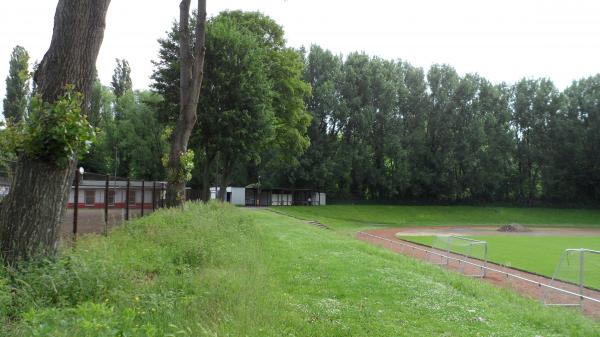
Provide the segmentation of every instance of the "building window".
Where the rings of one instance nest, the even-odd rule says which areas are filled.
[[[134,190],[130,190],[129,193],[129,197],[128,202],[129,200],[129,205],[135,205],[136,201],[136,191]]]
[[[115,192],[114,190],[110,190],[109,192],[108,190],[108,205],[110,206],[114,206],[115,204]]]
[[[86,190],[84,196],[85,206],[94,206],[95,204],[95,191],[91,190]]]

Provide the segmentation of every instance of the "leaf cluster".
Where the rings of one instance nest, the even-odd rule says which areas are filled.
[[[46,161],[62,164],[78,155],[85,153],[90,147],[95,138],[96,130],[90,125],[85,114],[82,114],[81,108],[83,100],[83,94],[74,91],[72,84],[65,87],[65,93],[53,103],[44,102],[40,95],[33,96],[31,104],[31,110],[28,120],[19,122],[7,128],[7,138],[4,142],[8,148],[18,154],[23,154]]]

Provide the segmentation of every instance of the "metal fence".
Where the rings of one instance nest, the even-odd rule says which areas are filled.
[[[92,173],[83,173],[77,172],[69,194],[67,209],[63,225],[63,236],[93,233],[106,234],[112,228],[128,220],[147,215],[165,206],[166,182],[160,181],[130,180],[132,179]]]

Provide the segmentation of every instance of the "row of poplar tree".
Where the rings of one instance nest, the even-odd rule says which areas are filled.
[[[561,92],[548,79],[524,79],[513,85],[494,84],[475,74],[460,75],[450,66],[434,65],[426,72],[405,62],[384,60],[357,53],[349,55],[344,59],[314,46],[307,57],[305,77],[312,85],[313,93],[306,106],[314,117],[310,130],[311,146],[303,158],[297,177],[308,183],[314,177],[321,179],[320,184],[340,196],[351,198],[402,200],[558,202],[596,202],[600,200],[600,76],[579,80]]]
[[[391,61],[356,52],[344,57],[318,47],[298,50],[287,47],[282,27],[263,14],[234,11],[221,13],[207,22],[206,61],[197,123],[190,145],[195,154],[195,167],[190,185],[204,192],[208,186],[246,185],[260,181],[262,187],[288,187],[321,189],[334,199],[407,201],[548,202],[597,204],[600,199],[600,75],[577,81],[561,92],[548,79],[524,79],[513,85],[494,84],[475,74],[460,75],[449,65],[435,65],[426,71],[403,61]],[[91,99],[90,122],[100,130],[90,152],[81,159],[87,171],[143,179],[165,179],[165,170],[161,160],[167,152],[170,131],[179,110],[178,28],[176,23],[160,42],[151,91],[133,91],[128,61],[118,60],[110,87],[96,82]],[[27,55],[23,49],[16,48],[12,59],[3,111],[8,121],[26,119]]]

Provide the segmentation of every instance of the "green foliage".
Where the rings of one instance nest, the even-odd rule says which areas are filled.
[[[207,22],[205,70],[199,106],[198,125],[190,145],[197,149],[198,166],[206,174],[212,165],[216,165],[225,182],[237,170],[245,171],[254,170],[254,180],[259,168],[266,169],[275,165],[285,166],[297,164],[297,157],[305,151],[309,144],[306,134],[310,119],[304,108],[304,101],[310,93],[310,86],[302,81],[303,63],[299,53],[286,47],[282,27],[265,15],[253,12],[232,11],[222,13]],[[163,120],[171,121],[178,110],[179,71],[178,58],[178,28],[176,24],[166,38],[160,40],[161,48],[153,77],[154,81],[153,88],[166,99],[159,106]],[[230,180],[241,180],[237,175]]]
[[[168,140],[161,136],[166,126],[159,121],[159,114],[156,107],[163,101],[161,96],[148,91],[128,91],[118,98],[113,95],[110,89],[97,82],[92,99],[92,112],[89,116],[97,116],[96,125],[100,131],[90,151],[82,158],[81,165],[90,172],[115,174],[119,176],[151,180],[165,179],[165,171],[161,162],[162,155],[168,151]]]
[[[267,55],[254,36],[247,34],[236,25],[219,17],[209,22],[207,33],[205,70],[199,106],[199,120],[193,144],[199,147],[206,157],[211,158],[219,157],[225,176],[229,175],[235,165],[260,162],[262,153],[274,138],[274,114],[272,104],[272,84],[267,75],[268,70]]]
[[[29,56],[26,50],[20,46],[16,46],[13,50],[11,56],[9,68],[9,74],[6,79],[6,97],[3,101],[3,112],[5,119],[11,123],[17,123],[23,121],[27,115],[30,86],[29,61]]]
[[[194,168],[194,150],[188,149],[185,153],[181,153],[180,156],[179,171],[174,172],[168,167],[169,159],[168,154],[163,155],[162,160],[163,165],[167,171],[167,181],[175,183],[180,182],[187,182],[191,180],[192,176],[192,172]]]
[[[265,54],[266,72],[272,86],[272,99],[271,106],[274,113],[273,125],[274,137],[269,141],[270,145],[268,149],[262,153],[262,160],[256,168],[257,172],[266,178],[266,186],[273,185],[278,177],[272,177],[271,172],[284,172],[295,167],[299,164],[298,157],[304,153],[310,144],[307,134],[307,129],[311,122],[311,115],[305,110],[305,101],[310,97],[311,89],[310,85],[303,80],[304,64],[300,52],[291,48],[286,47],[283,28],[272,19],[260,13],[252,12],[231,11],[221,13],[217,20],[229,22],[244,30],[261,44]]]
[[[30,115],[27,121],[10,126],[7,130],[10,146],[14,152],[56,163],[64,163],[75,156],[85,153],[90,147],[95,138],[95,130],[89,123],[86,116],[81,113],[82,94],[74,92],[73,86],[68,85],[65,89],[65,93],[52,104],[43,101],[39,95],[32,98]]]
[[[579,203],[598,204],[598,156],[592,154],[599,144],[598,101],[598,76],[576,82],[564,92],[559,92],[549,79],[525,79],[512,86],[504,84],[495,85],[475,74],[460,75],[449,65],[434,65],[426,71],[401,61],[389,61],[359,53],[352,53],[343,60],[314,45],[307,56],[305,78],[314,89],[306,107],[314,119],[309,132],[311,145],[300,159],[301,166],[286,165],[283,170],[271,170],[267,172],[283,172],[274,185],[292,185],[297,187],[325,189],[333,199],[449,201],[483,202],[506,201],[528,204],[541,203]]]
[[[11,138],[11,129],[5,129],[3,122],[0,122],[0,172],[9,172],[9,162],[15,160],[16,158],[14,150],[15,146]]]
[[[163,100],[161,96],[148,91],[134,92],[130,91],[117,100],[116,107],[121,113],[120,118],[113,119],[111,141],[118,152],[119,175],[149,179],[164,179],[165,172],[161,162],[162,155],[168,151],[168,139],[160,138],[165,126],[158,121],[158,114],[154,106]]]
[[[116,67],[113,74],[111,84],[113,93],[118,99],[128,92],[132,91],[131,69],[127,60],[123,59],[116,59],[117,66]]]

